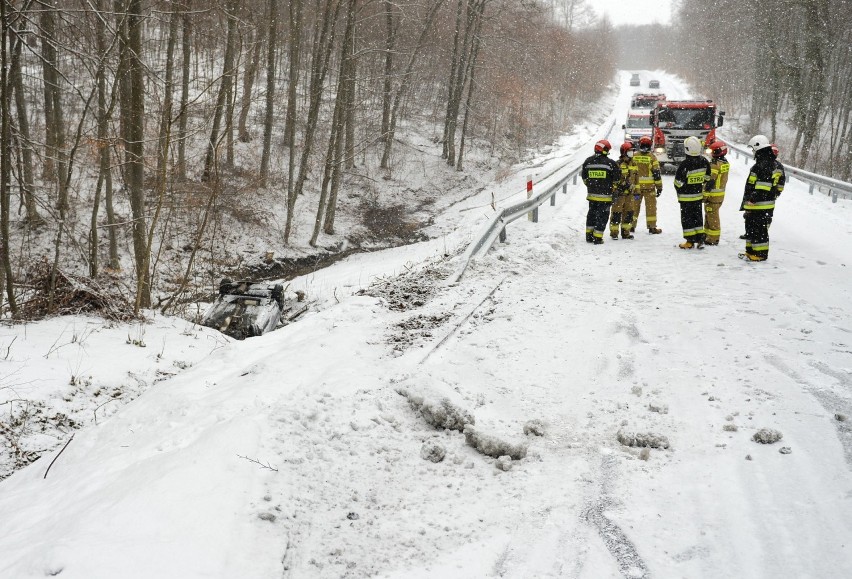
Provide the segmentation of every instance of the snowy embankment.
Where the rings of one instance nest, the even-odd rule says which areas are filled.
[[[748,166],[733,162],[720,246],[679,251],[679,212],[668,174],[658,213],[662,235],[646,235],[641,227],[635,239],[590,246],[583,241],[586,205],[581,187],[570,187],[553,208],[543,206],[538,225],[521,219],[508,228],[508,241],[474,263],[456,286],[441,284],[456,264],[433,246],[357,256],[303,281],[327,292],[329,307],[268,336],[220,346],[103,421],[80,431],[43,478],[53,453],[0,483],[0,578],[47,577],[449,577],[845,577],[852,566],[852,435],[846,417],[852,417],[852,205],[808,195],[807,186],[793,180],[780,199],[771,231],[770,259],[765,263],[740,262],[742,221],[737,209]],[[413,266],[403,277],[352,295],[379,271],[400,272],[408,260]],[[519,461],[477,452],[477,440],[486,448],[525,449]],[[656,73],[664,91],[686,97],[685,88],[668,74]],[[625,113],[630,91],[624,75],[614,114]],[[775,444],[759,444],[753,436],[765,428],[782,434]],[[105,348],[104,366],[121,368],[118,348]],[[446,220],[460,223],[475,211],[459,205]],[[148,340],[149,365],[156,366],[153,340]],[[514,194],[526,171],[504,191]],[[16,340],[8,360],[23,354]],[[461,433],[473,421],[476,436]],[[644,441],[658,448],[625,445]]]

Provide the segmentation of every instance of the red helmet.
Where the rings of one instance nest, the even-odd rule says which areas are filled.
[[[727,155],[728,150],[724,142],[716,140],[712,142],[709,146],[713,158],[718,158]]]
[[[620,151],[621,155],[626,155],[628,151],[632,150],[633,146],[632,142],[628,141],[625,141],[620,147]]]
[[[652,144],[652,139],[648,136],[642,136],[639,140],[639,144],[640,148],[644,148],[644,149],[648,150],[651,148]]]
[[[779,150],[777,146],[775,144],[771,144],[770,147],[773,155],[776,157],[779,155]]]
[[[595,143],[594,150],[597,153],[601,153],[608,154],[611,149],[611,145],[609,141],[605,139],[602,139]]]

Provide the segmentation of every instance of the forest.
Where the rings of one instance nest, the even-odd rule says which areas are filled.
[[[246,222],[274,222],[276,226],[259,228],[282,247],[316,248],[319,236],[336,234],[335,217],[341,188],[358,188],[367,179],[394,182],[396,165],[409,154],[399,145],[404,131],[425,131],[446,163],[463,179],[467,151],[476,146],[507,165],[566,130],[582,105],[600,98],[613,78],[616,58],[598,50],[598,42],[612,40],[609,26],[573,26],[573,17],[583,3],[533,0],[220,0],[145,1],[141,0],[5,0],[0,3],[2,76],[0,80],[2,159],[0,166],[0,279],[3,317],[25,319],[98,305],[114,316],[135,316],[148,307],[174,313],[205,294],[234,263],[223,259],[224,232]],[[295,221],[311,221],[310,235],[294,235]]]

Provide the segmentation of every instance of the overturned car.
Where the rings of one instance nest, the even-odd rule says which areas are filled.
[[[225,334],[240,340],[250,337],[259,336],[291,321],[307,309],[307,305],[298,309],[300,299],[287,299],[284,294],[284,288],[281,284],[269,285],[244,281],[233,281],[225,277],[220,283],[218,297],[202,317],[201,324],[216,329]]]

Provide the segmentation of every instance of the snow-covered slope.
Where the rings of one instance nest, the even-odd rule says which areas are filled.
[[[719,247],[680,251],[679,213],[670,176],[666,176],[658,214],[662,234],[589,246],[583,240],[586,204],[582,187],[570,187],[554,208],[542,207],[538,225],[521,219],[508,229],[508,241],[472,264],[458,285],[446,287],[440,279],[456,265],[433,245],[358,256],[304,280],[329,297],[329,307],[275,333],[219,347],[100,423],[78,432],[44,479],[48,456],[0,483],[0,578],[295,577],[708,577],[845,577],[852,568],[852,435],[847,418],[852,419],[852,205],[808,194],[807,186],[792,180],[777,205],[768,263],[740,262],[742,219],[737,209],[748,166],[734,160]],[[475,418],[477,432],[526,449],[525,459],[501,462],[475,451],[458,431],[434,429],[403,393],[467,411]],[[665,437],[669,448],[641,449],[622,445],[618,434]],[[379,272],[405,272],[401,278],[352,296]],[[673,77],[656,70],[663,91],[687,97],[687,89]],[[453,209],[448,223],[485,209],[481,198]],[[612,116],[623,117],[631,92],[624,74]],[[758,444],[751,437],[763,427],[784,435],[775,444]],[[446,452],[440,463],[420,458],[426,443]],[[495,196],[516,194],[526,169]],[[619,123],[609,139],[621,142]],[[563,143],[565,159],[577,144]]]

